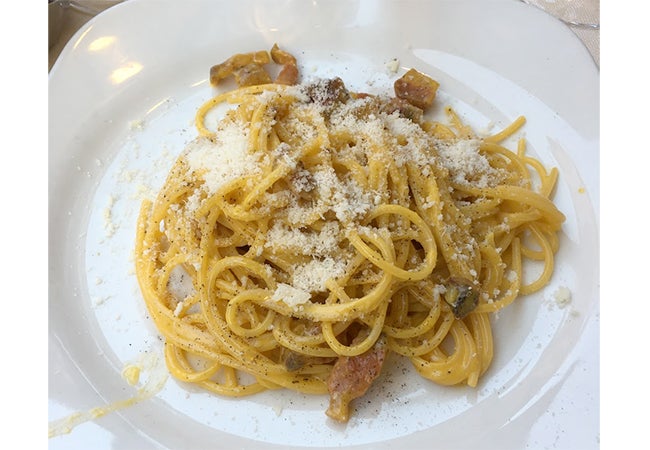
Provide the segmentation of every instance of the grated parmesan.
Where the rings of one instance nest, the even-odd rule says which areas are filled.
[[[301,305],[309,302],[311,298],[309,293],[285,283],[279,283],[271,298],[270,299],[278,302],[282,301],[288,306],[294,309],[298,308]]]
[[[571,301],[572,297],[572,293],[568,288],[564,286],[559,286],[554,293],[555,303],[561,308],[566,307]]]
[[[318,233],[301,231],[301,229],[288,227],[277,221],[267,234],[267,241],[264,248],[275,250],[287,249],[293,252],[304,255],[312,255],[321,256],[330,255],[339,250],[338,249],[340,230],[338,222],[327,222]]]
[[[398,59],[394,58],[386,63],[386,67],[390,74],[395,74],[398,72],[400,63]]]
[[[450,172],[450,176],[454,182],[465,185],[472,184],[478,187],[487,187],[492,186],[502,179],[499,171],[491,166],[486,157],[479,152],[479,149],[481,141],[477,139],[461,139],[451,143],[439,143],[438,150],[441,162]]]
[[[293,275],[293,286],[303,291],[310,292],[320,292],[326,290],[325,282],[331,279],[335,279],[344,275],[347,264],[343,259],[335,259],[331,257],[321,259],[313,259],[308,263],[295,267]]]
[[[170,272],[170,273],[167,285],[169,291],[173,298],[180,303],[195,292],[192,282],[192,278],[183,267],[182,265],[176,265]]]
[[[201,175],[204,181],[203,187],[210,196],[216,193],[220,187],[229,182],[245,175],[260,173],[256,156],[247,151],[248,141],[248,129],[240,123],[232,122],[224,122],[220,127],[214,140],[204,137],[198,137],[187,146],[184,156],[188,164],[189,170]]]

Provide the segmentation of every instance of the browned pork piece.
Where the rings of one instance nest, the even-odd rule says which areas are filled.
[[[409,69],[402,77],[395,81],[394,86],[394,90],[397,97],[406,100],[411,104],[425,111],[433,102],[440,84],[428,76],[421,73],[414,69]]]
[[[331,106],[336,104],[345,103],[350,98],[350,94],[341,78],[337,77],[330,79],[321,79],[306,86],[306,94],[309,96],[310,100],[320,105],[327,106]]]
[[[298,80],[299,72],[297,66],[297,61],[295,57],[289,53],[279,48],[277,44],[274,44],[270,52],[272,60],[277,64],[283,65],[275,81],[277,84],[295,85]]]
[[[299,75],[299,71],[296,65],[289,64],[281,66],[282,68],[274,81],[279,84],[290,85],[294,85],[297,83]]]
[[[421,123],[423,118],[423,110],[416,106],[403,99],[395,97],[397,98],[392,98],[388,101],[382,106],[382,111],[390,114],[397,111],[400,116],[411,120],[416,123]]]
[[[253,63],[244,66],[234,71],[234,74],[237,84],[241,87],[258,85],[271,83],[272,81],[271,77],[266,71],[263,66]]]
[[[273,61],[278,64],[285,65],[289,64],[293,65],[297,65],[297,61],[295,57],[289,53],[285,51],[280,49],[276,42],[271,49],[270,53]]]
[[[478,289],[475,287],[468,281],[457,278],[452,278],[446,283],[445,287],[444,300],[451,306],[453,314],[457,319],[461,319],[465,317],[477,307],[479,298]]]
[[[347,422],[350,416],[349,407],[351,401],[364,395],[380,373],[387,353],[387,345],[383,335],[371,349],[360,355],[350,357],[346,356],[339,357],[333,368],[327,382],[330,399],[329,407],[326,412],[329,417],[340,422]]]
[[[267,51],[258,51],[249,53],[235,54],[222,63],[212,66],[210,70],[210,83],[216,86],[219,82],[241,70],[247,67],[244,72],[253,72],[259,69],[263,70],[262,66],[266,64],[270,63],[271,59]]]
[[[295,57],[274,44],[270,53],[264,50],[254,52],[235,54],[222,63],[212,66],[210,70],[210,81],[213,86],[217,85],[223,80],[231,76],[235,77],[238,86],[242,87],[247,86],[266,84],[274,81],[264,67],[272,61],[277,64],[283,65],[275,81],[276,83],[288,85],[297,84],[299,73]]]

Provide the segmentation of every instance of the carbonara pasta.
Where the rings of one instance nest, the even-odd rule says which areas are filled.
[[[448,107],[446,123],[427,121],[418,102],[405,96],[379,96],[350,92],[341,79],[317,80],[300,85],[262,79],[263,84],[241,82],[239,88],[217,95],[199,108],[195,119],[198,135],[177,159],[156,199],[142,204],[136,240],[136,273],[149,313],[165,340],[165,360],[172,376],[221,395],[242,396],[282,387],[306,394],[330,394],[329,417],[347,422],[350,403],[364,393],[380,372],[388,351],[408,358],[421,376],[443,385],[467,384],[474,387],[490,364],[494,352],[490,314],[545,286],[552,275],[559,231],[565,218],[550,199],[559,173],[527,155],[523,139],[513,152],[501,144],[525,123],[522,117],[492,137],[479,137]],[[437,83],[416,71],[416,81],[401,77],[407,92],[419,92],[419,99],[431,103]],[[224,75],[252,73],[269,60],[254,61],[250,55]],[[530,276],[521,269],[528,259],[542,268]],[[207,118],[221,107],[223,118],[213,127]],[[295,60],[286,58],[278,63],[295,67]]]

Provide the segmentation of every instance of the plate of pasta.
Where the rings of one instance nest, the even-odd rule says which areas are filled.
[[[50,73],[50,261],[50,297],[49,440],[51,448],[204,448],[217,442],[229,448],[305,447],[448,448],[598,447],[599,284],[598,71],[588,52],[564,25],[525,4],[512,1],[154,2],[131,0],[105,11],[82,28],[66,47]]]

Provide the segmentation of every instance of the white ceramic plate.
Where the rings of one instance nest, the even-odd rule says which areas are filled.
[[[50,438],[50,448],[246,448],[371,446],[375,448],[598,448],[599,435],[599,297],[599,224],[599,73],[589,54],[568,28],[540,11],[517,1],[151,1],[129,0],[94,18],[74,36],[49,74],[50,184],[49,415],[53,431],[72,424],[70,432]],[[413,66],[440,81],[439,105],[451,104],[476,129],[499,128],[523,113],[529,120],[524,130],[531,152],[548,165],[561,169],[556,201],[567,217],[553,282],[543,292],[520,301],[495,316],[495,360],[476,389],[439,387],[421,379],[405,363],[387,371],[359,405],[347,427],[333,423],[324,416],[327,397],[306,397],[290,392],[270,392],[243,399],[225,399],[189,388],[165,376],[160,340],[143,306],[133,271],[134,224],[141,198],[157,190],[174,158],[195,134],[192,122],[196,107],[214,93],[207,80],[209,67],[235,53],[270,48],[275,41],[298,57],[304,76],[341,76],[349,87],[369,91],[389,90],[394,78]],[[156,395],[85,422],[98,409],[135,396],[138,389]],[[132,387],[121,373],[131,363],[143,368],[137,384]],[[571,303],[561,308],[553,294],[562,285],[572,291]],[[399,74],[389,72],[387,62],[399,60]],[[150,387],[162,379],[160,391]]]

